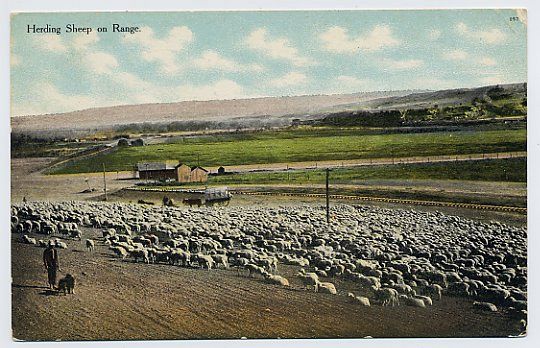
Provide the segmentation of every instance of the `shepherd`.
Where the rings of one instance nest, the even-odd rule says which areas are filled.
[[[58,257],[58,251],[54,248],[55,244],[51,239],[48,244],[48,245],[43,254],[43,260],[44,266],[48,274],[48,283],[50,288],[54,290],[56,285],[56,275],[59,268]]]

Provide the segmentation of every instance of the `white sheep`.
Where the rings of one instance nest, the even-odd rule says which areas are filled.
[[[62,249],[66,249],[68,248],[67,244],[59,240],[60,239],[55,239],[54,244],[55,242],[55,246]]]
[[[399,304],[398,292],[394,289],[390,288],[381,288],[379,289],[375,288],[371,288],[374,292],[376,300],[380,302],[382,306],[385,306],[390,305],[394,306]]]
[[[337,291],[334,284],[329,282],[317,282],[315,285],[315,292],[318,292],[331,294],[336,295],[337,293]]]
[[[29,235],[23,235],[22,239],[23,243],[27,244],[36,245],[37,243],[36,239],[28,236]]]
[[[353,303],[356,303],[361,305],[364,306],[370,307],[371,305],[369,299],[366,297],[353,295],[355,294],[350,292],[349,291],[348,296]]]
[[[265,278],[265,279],[268,283],[278,285],[285,286],[289,286],[289,281],[285,278],[281,276],[277,275],[274,275],[268,273],[264,274]]]
[[[311,286],[315,287],[318,282],[319,282],[319,278],[317,274],[312,272],[308,272],[306,273],[304,269],[300,269],[299,273],[297,275],[301,280],[305,288],[309,288]]]
[[[110,249],[119,257],[123,260],[127,257],[128,253],[123,247],[117,246],[111,246]]]

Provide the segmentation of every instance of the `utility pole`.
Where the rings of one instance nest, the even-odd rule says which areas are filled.
[[[330,169],[328,168],[326,168],[326,219],[328,224],[330,221],[329,201],[329,175]]]
[[[103,167],[103,176],[104,192],[104,196],[105,196],[104,200],[107,201],[107,193],[106,182],[105,167],[104,163],[102,163]]]

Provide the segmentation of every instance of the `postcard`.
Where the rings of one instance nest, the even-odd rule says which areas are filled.
[[[18,341],[170,340],[232,339],[517,337],[527,334],[527,11],[523,9],[334,10],[126,12],[23,12],[11,14],[10,70],[11,90],[11,265],[12,337]]]

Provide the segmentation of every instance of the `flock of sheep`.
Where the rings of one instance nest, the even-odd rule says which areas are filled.
[[[279,263],[298,266],[301,270],[295,275],[306,287],[322,293],[339,294],[335,286],[337,277],[353,283],[357,293],[347,292],[352,303],[367,306],[374,304],[425,307],[444,296],[460,296],[474,299],[474,306],[480,310],[495,311],[502,309],[515,316],[525,330],[527,303],[527,232],[525,228],[512,227],[498,222],[479,222],[435,212],[423,212],[343,205],[331,209],[331,222],[326,224],[325,209],[306,206],[263,208],[252,207],[200,208],[150,207],[131,204],[91,202],[66,202],[60,203],[35,202],[11,207],[12,231],[23,234],[22,241],[29,244],[40,244],[27,234],[38,233],[69,238],[83,238],[79,226],[102,229],[101,242],[106,243],[114,254],[123,259],[131,257],[136,261],[161,263],[209,269],[234,267],[252,277],[259,277],[272,284],[289,287],[289,280],[279,274]],[[86,239],[86,246],[92,251],[97,241]],[[55,245],[62,247],[63,242],[54,238]]]

